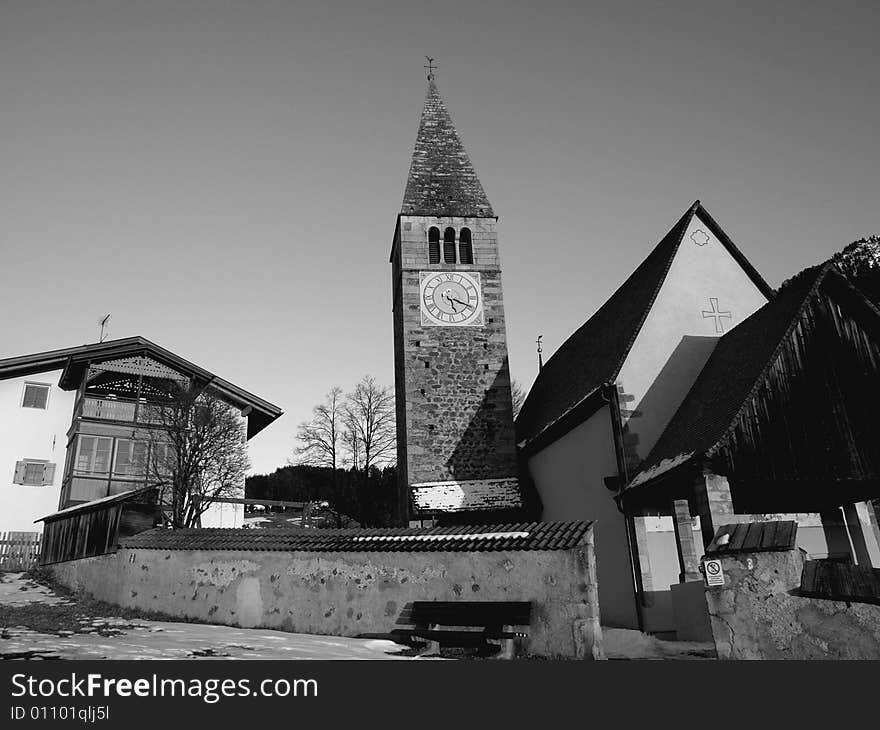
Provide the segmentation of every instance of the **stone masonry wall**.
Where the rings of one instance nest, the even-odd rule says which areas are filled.
[[[801,597],[794,593],[799,587],[805,556],[801,549],[778,552],[742,553],[723,557],[722,563],[726,584],[722,586],[706,588],[706,597],[713,636],[719,659],[880,659],[880,606]]]
[[[517,476],[516,456],[500,266],[494,219],[401,216],[395,249],[394,306],[395,362],[399,453],[406,466],[401,471],[407,485],[428,482],[461,481],[512,478]],[[422,327],[420,310],[419,270],[467,270],[481,273],[485,325],[480,327]],[[428,264],[427,230],[434,224],[443,232],[447,225],[459,231],[466,226],[472,230],[474,265]]]
[[[524,600],[533,601],[532,622],[522,651],[540,657],[602,658],[601,633],[591,533],[588,543],[572,550],[459,552],[325,552],[209,551],[120,549],[118,553],[51,565],[52,572],[60,582],[110,603],[218,624],[279,629],[294,632],[343,636],[389,632],[406,603],[416,600]]]

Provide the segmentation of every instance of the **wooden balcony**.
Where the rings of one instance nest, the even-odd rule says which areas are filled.
[[[161,419],[157,417],[155,406],[143,401],[126,400],[85,396],[80,401],[76,416],[86,418],[121,422],[154,424],[161,423]]]

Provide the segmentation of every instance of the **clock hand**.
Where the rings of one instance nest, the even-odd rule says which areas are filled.
[[[460,300],[456,298],[452,297],[450,297],[450,300],[458,303],[465,307],[468,306],[467,303],[463,302]]]

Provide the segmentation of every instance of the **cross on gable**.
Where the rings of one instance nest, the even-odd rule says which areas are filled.
[[[703,319],[714,318],[715,322],[715,329],[716,333],[724,333],[724,328],[723,324],[720,320],[724,319],[732,320],[732,315],[730,311],[720,311],[718,303],[719,302],[718,298],[709,298],[711,311],[703,310],[702,315]]]

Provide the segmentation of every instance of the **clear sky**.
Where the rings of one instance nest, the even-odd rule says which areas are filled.
[[[282,407],[286,414],[250,443],[255,471],[271,471],[289,456],[296,426],[332,385],[349,389],[367,372],[388,385],[394,382],[389,251],[425,92],[424,54],[437,57],[437,83],[498,216],[512,375],[528,387],[536,373],[534,339],[543,333],[546,357],[602,303],[698,197],[772,286],[880,227],[880,54],[876,39],[880,2],[450,2],[309,2],[145,0],[138,2],[0,0],[0,302],[3,357],[97,341],[99,317],[111,312],[110,337],[142,335]]]

